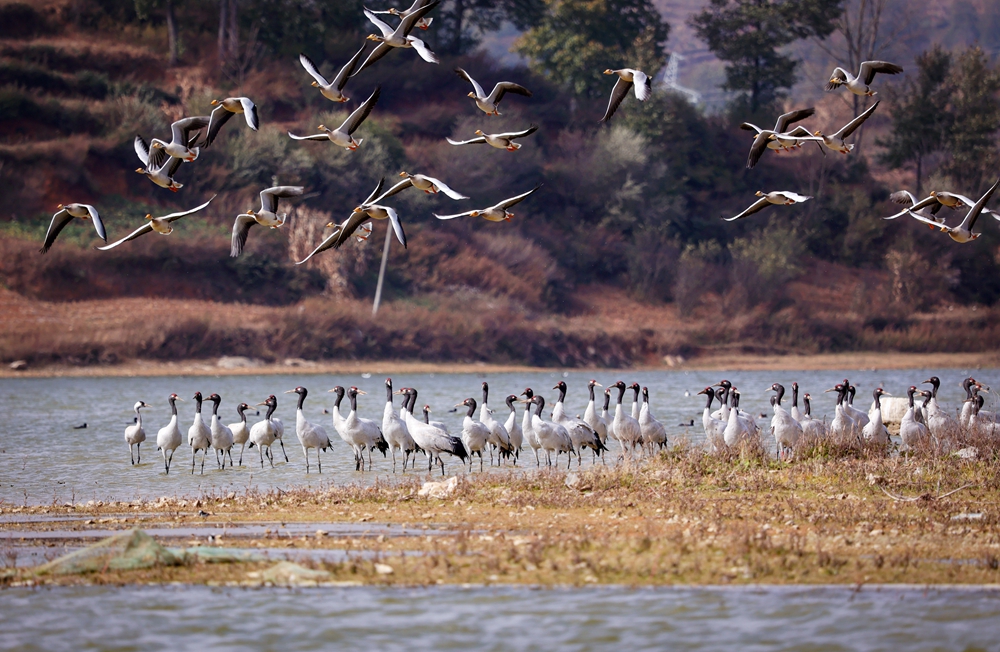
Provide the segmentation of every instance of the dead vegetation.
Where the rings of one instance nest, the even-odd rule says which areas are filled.
[[[571,477],[559,471],[462,477],[453,493],[443,500],[418,496],[418,477],[387,484],[237,493],[158,501],[34,508],[4,507],[3,512],[61,514],[96,519],[125,512],[125,519],[110,519],[129,527],[128,512],[155,513],[153,521],[177,524],[248,521],[386,523],[445,528],[449,533],[399,537],[267,536],[214,543],[223,546],[368,551],[369,558],[351,558],[341,563],[305,563],[331,573],[330,581],[414,585],[438,583],[525,583],[557,586],[596,583],[636,585],[749,583],[909,583],[913,584],[992,583],[998,582],[1000,478],[997,457],[968,461],[919,454],[909,459],[864,456],[828,461],[819,456],[784,465],[752,455],[720,459],[695,450],[675,449],[639,466],[596,467]],[[109,572],[43,581],[67,583],[154,583],[171,581],[244,584],[260,583],[247,574],[260,570],[260,565],[196,565],[129,572]],[[31,576],[24,574],[6,581],[23,582]]]

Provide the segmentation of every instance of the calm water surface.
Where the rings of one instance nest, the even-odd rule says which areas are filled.
[[[301,375],[280,376],[0,379],[0,501],[19,504],[197,495],[260,488],[373,482],[392,478],[391,463],[378,457],[373,474],[355,472],[352,453],[333,431],[332,417],[321,412],[332,407],[333,395],[325,392],[335,385],[356,385],[370,394],[359,398],[359,413],[380,421],[384,403],[384,377]],[[741,407],[757,412],[769,411],[767,386],[776,381],[789,386],[793,380],[814,396],[813,416],[833,415],[834,399],[823,391],[847,376],[860,389],[856,407],[867,409],[872,388],[881,385],[894,395],[903,395],[906,388],[936,374],[944,381],[938,400],[954,409],[965,396],[958,383],[969,374],[992,386],[1000,385],[997,370],[926,369],[873,371],[745,372],[730,373],[691,371],[398,375],[393,378],[395,387],[412,386],[419,389],[419,404],[431,404],[434,418],[445,421],[456,433],[460,428],[462,414],[448,410],[468,396],[480,399],[483,379],[491,384],[491,404],[502,421],[508,413],[502,399],[509,393],[519,394],[529,386],[553,402],[557,393],[550,388],[562,378],[568,383],[567,412],[582,415],[588,399],[586,383],[593,375],[605,386],[620,379],[648,386],[653,414],[666,425],[671,442],[683,437],[700,444],[705,439],[699,422],[704,401],[696,392],[726,376],[742,389]],[[166,396],[176,391],[187,402],[178,404],[185,441],[195,406],[190,399],[195,391],[223,396],[220,413],[227,424],[238,420],[235,407],[241,400],[254,405],[273,393],[280,399],[277,414],[286,423],[285,446],[290,462],[286,464],[275,448],[276,468],[261,468],[256,448],[244,454],[244,466],[218,471],[211,454],[203,474],[190,475],[191,450],[185,443],[177,451],[169,477],[155,448],[156,431],[170,420]],[[303,455],[294,433],[295,396],[281,393],[300,384],[311,390],[305,405],[306,418],[327,428],[335,449],[323,455],[323,475],[305,475]],[[147,440],[142,446],[142,464],[131,467],[122,432],[134,417],[130,406],[142,399],[154,407],[143,412]],[[535,468],[530,449],[524,450],[520,460]],[[446,459],[448,473],[461,471],[461,465]],[[697,425],[691,428],[679,426],[693,419]],[[72,428],[86,422],[87,429]]]
[[[364,587],[304,589],[216,589],[201,587],[61,587],[37,589],[13,589],[0,592],[0,610],[5,624],[0,627],[0,648],[7,650],[279,650],[286,652],[301,650],[659,650],[666,649],[855,651],[860,650],[997,650],[1000,627],[1000,593],[992,590],[959,590],[796,588],[537,589],[518,587],[400,589]]]

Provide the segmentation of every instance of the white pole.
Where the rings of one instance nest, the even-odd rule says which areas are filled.
[[[386,234],[379,274],[372,312],[374,318],[377,314],[380,302],[383,284],[386,271],[392,235],[392,230],[391,225],[387,225]]]

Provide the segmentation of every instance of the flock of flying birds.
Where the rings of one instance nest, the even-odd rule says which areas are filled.
[[[176,192],[184,185],[173,179],[182,164],[196,162],[201,148],[211,146],[223,126],[236,114],[242,114],[250,130],[258,131],[259,121],[256,105],[248,97],[231,97],[210,102],[214,108],[209,116],[185,117],[172,123],[170,141],[154,138],[148,143],[138,134],[133,145],[143,165],[136,170],[161,187]],[[366,38],[378,43],[359,67],[365,45],[328,81],[309,57],[301,53],[300,62],[324,98],[340,104],[350,100],[344,93],[347,83],[395,49],[413,49],[425,61],[436,64],[439,60],[421,39],[410,34],[416,28],[427,30],[434,20],[427,16],[441,0],[415,0],[407,10],[363,11],[380,32]],[[399,182],[384,190],[384,177],[344,222],[325,225],[332,230],[300,264],[331,248],[338,248],[353,237],[362,242],[372,233],[372,220],[388,220],[398,241],[406,248],[406,236],[397,211],[382,202],[409,187],[459,200],[469,199],[432,176],[403,172]],[[831,135],[792,125],[814,115],[812,107],[781,114],[772,130],[744,122],[740,127],[755,133],[746,168],[753,168],[768,149],[779,153],[801,148],[805,142],[815,141],[821,152],[825,148],[848,155],[855,145],[845,142],[878,109],[879,101]],[[905,190],[893,194],[889,199],[906,207],[888,220],[907,214],[965,244],[981,235],[972,231],[981,212],[994,215],[985,206],[1000,183],[1000,179],[977,201],[956,193],[935,191],[921,201]],[[288,217],[278,211],[279,200],[303,195],[302,186],[276,186],[259,191],[261,209],[238,214],[232,229],[231,257],[241,255],[251,228],[256,225],[279,229]],[[375,107],[382,91],[378,86],[335,130],[320,124],[317,134],[303,136],[287,133],[294,140],[326,141],[353,152],[364,142],[353,135]],[[876,95],[870,86],[876,74],[900,74],[904,69],[886,61],[863,61],[857,76],[837,66],[826,87],[828,91],[843,86],[859,97]],[[607,122],[632,90],[641,102],[651,96],[651,78],[641,71],[627,68],[603,72],[618,77],[602,122]],[[75,203],[57,206],[40,252],[47,252],[62,229],[75,218],[91,219],[100,238],[107,243],[107,233],[96,208],[87,204]],[[485,114],[499,116],[499,104],[507,93],[530,97],[532,92],[517,83],[499,81],[489,94],[467,71],[458,68],[455,72],[474,87],[468,95]],[[172,222],[205,209],[215,197],[194,208],[158,217],[146,214],[147,222],[116,242],[98,249],[110,249],[154,231],[165,236],[172,232]],[[483,144],[513,152],[522,147],[518,140],[532,135],[539,127],[532,125],[520,131],[490,134],[478,129],[471,139],[447,142],[456,146]],[[435,217],[442,220],[471,216],[498,222],[511,220],[511,208],[539,189],[540,185],[486,208]],[[756,192],[759,199],[738,215],[724,219],[733,222],[758,212],[771,205],[792,205],[813,198],[790,191]],[[939,212],[941,207],[969,209],[963,221],[956,226],[948,226]],[[379,14],[400,18],[395,29],[380,18]]]

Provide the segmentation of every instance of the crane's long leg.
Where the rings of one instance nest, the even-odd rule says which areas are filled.
[[[267,453],[269,462],[272,469],[274,468],[273,457],[273,453],[271,449],[271,446],[268,446]]]
[[[136,451],[137,459],[136,463],[139,464],[141,463],[141,453],[140,448],[141,442],[136,444]]]
[[[263,465],[264,460],[263,451],[263,446],[259,446],[256,448],[258,448],[260,456],[261,468],[263,469],[264,467],[264,463]]]
[[[241,449],[239,459],[239,463],[241,467],[242,465],[242,457],[246,446],[246,442],[245,441],[242,445],[241,443]]]
[[[197,450],[192,447],[192,455],[191,474],[195,473],[194,472],[196,460],[196,454]]]
[[[308,453],[308,449],[303,445],[302,447],[305,458],[306,464],[306,469],[307,475],[309,472],[309,464]]]
[[[169,475],[169,465],[167,461],[167,453],[165,449],[162,449],[162,454],[165,466],[165,473]]]
[[[207,455],[207,450],[209,449],[205,448],[203,452],[203,460],[202,460],[200,473],[203,475],[205,462]]]
[[[287,464],[289,461],[283,445],[283,441],[279,438],[279,443],[281,447],[281,449]]]
[[[166,463],[167,469],[167,473],[169,473],[169,469],[172,464],[172,458],[175,451],[171,449],[169,457]]]
[[[233,463],[231,453],[231,448],[226,451],[228,455],[229,459],[230,467],[231,469],[233,467]]]
[[[319,448],[318,447],[316,448],[317,454],[317,460],[318,470],[321,475],[322,472],[321,461],[320,452],[321,452]]]

